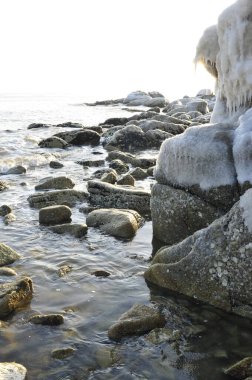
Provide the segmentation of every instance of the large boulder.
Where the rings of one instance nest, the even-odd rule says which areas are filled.
[[[228,311],[252,318],[252,295],[252,285],[251,281],[252,271],[251,261],[252,247],[252,189],[249,189],[227,214],[213,222],[209,227],[198,231],[181,242],[173,246],[161,248],[155,256],[151,266],[145,273],[145,278],[150,282],[208,303]]]
[[[144,190],[131,187],[114,185],[96,180],[88,181],[89,200],[91,204],[99,207],[106,208],[110,208],[131,209],[135,210],[141,214],[145,214],[150,212],[150,192]]]
[[[54,135],[54,137],[56,137],[62,139],[68,143],[70,144],[79,146],[84,145],[89,145],[87,144],[94,145],[98,145],[100,141],[100,136],[97,132],[90,129],[80,129],[82,130],[73,131],[61,132]]]
[[[66,205],[71,207],[75,205],[76,203],[83,202],[87,197],[88,196],[86,192],[74,190],[72,189],[67,189],[63,190],[58,190],[41,193],[33,194],[28,197],[28,201],[30,206],[38,209],[49,206],[58,205]]]
[[[141,217],[137,212],[133,210],[113,209],[98,209],[100,210],[95,210],[88,214],[86,221],[87,225],[93,227],[99,227],[103,231],[113,236],[124,238],[132,238],[135,234],[138,229],[141,225],[143,221]]]

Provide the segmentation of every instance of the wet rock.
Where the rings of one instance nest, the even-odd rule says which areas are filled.
[[[33,315],[30,319],[29,317],[29,322],[36,324],[52,326],[56,326],[60,325],[64,323],[64,319],[62,315],[60,314],[36,314],[38,315]]]
[[[150,157],[149,158],[145,157],[137,157],[134,155],[133,154],[116,151],[112,151],[108,153],[107,161],[108,160],[109,161],[117,159],[119,159],[124,162],[133,166],[140,167],[145,169],[156,164],[156,158]]]
[[[84,128],[84,125],[80,123],[74,122],[66,122],[58,124],[57,123],[56,127],[61,128],[69,128],[80,129]]]
[[[117,174],[116,170],[115,170],[111,168],[101,168],[103,169],[98,169],[98,170],[94,172],[94,177],[97,179],[101,179],[103,175],[110,173],[113,173],[117,178]]]
[[[151,266],[145,273],[145,278],[150,282],[208,303],[225,310],[238,314],[242,311],[244,316],[251,318],[252,286],[251,282],[252,268],[250,264],[252,235],[249,223],[252,193],[251,188],[242,196],[240,201],[236,203],[230,211],[222,217],[216,220],[208,227],[196,232],[191,236],[179,243],[170,247],[161,248],[155,256]]]
[[[122,185],[135,186],[135,181],[134,177],[130,174],[126,174],[122,176],[117,180],[117,184],[119,185]]]
[[[26,173],[26,168],[20,165],[16,166],[11,168],[5,173],[6,175],[13,174],[17,175]]]
[[[0,379],[3,380],[25,380],[27,377],[27,370],[23,365],[13,362],[2,362],[4,363],[0,363]]]
[[[9,186],[8,186],[7,182],[0,180],[0,192],[5,190],[8,189]]]
[[[72,271],[72,266],[66,265],[64,265],[60,267],[57,272],[59,277],[63,277]]]
[[[156,328],[151,331],[151,332],[147,334],[146,339],[148,341],[153,344],[158,345],[162,343],[169,342],[173,342],[178,340],[181,339],[182,334],[181,333],[179,330],[174,330],[167,328]]]
[[[71,207],[75,205],[75,204],[79,202],[83,202],[87,197],[87,193],[80,191],[69,189],[65,189],[67,190],[58,190],[42,193],[35,194],[31,195],[28,197],[28,201],[31,207],[38,208],[38,209],[49,206],[58,205],[67,205]]]
[[[11,264],[21,257],[17,252],[3,243],[0,243],[0,266],[3,266]]]
[[[50,230],[56,233],[61,234],[67,234],[73,236],[77,238],[80,238],[86,235],[88,229],[86,224],[61,224],[59,225],[55,225],[50,227]]]
[[[6,205],[2,205],[0,208],[0,216],[4,216],[12,212],[12,210],[10,206]]]
[[[57,189],[72,189],[75,185],[73,181],[71,179],[64,176],[59,176],[61,177],[48,177],[41,180],[38,185],[35,186],[35,190]]]
[[[224,371],[225,374],[239,380],[243,380],[248,377],[251,376],[252,376],[252,357],[247,357],[242,360],[236,363]]]
[[[0,276],[16,276],[17,274],[12,268],[6,267],[0,267]]]
[[[200,99],[198,100],[194,100],[187,103],[186,106],[187,111],[197,111],[201,113],[201,114],[205,114],[209,112],[208,104],[207,101]]]
[[[141,225],[143,221],[141,217],[137,212],[133,210],[103,209],[98,209],[100,210],[95,210],[87,215],[86,222],[89,227],[98,227],[104,232],[113,236],[124,238],[132,238],[135,234],[138,229]]]
[[[0,284],[0,318],[4,318],[17,309],[21,308],[27,305],[31,301],[33,292],[32,280],[27,277],[18,281],[4,284]]]
[[[52,127],[54,126],[50,124],[40,123],[34,123],[30,124],[27,128],[28,129],[32,129],[43,128],[47,128]]]
[[[136,168],[132,170],[131,170],[129,174],[134,177],[134,179],[138,180],[142,180],[147,178],[148,176],[147,172],[139,167]]]
[[[114,208],[131,209],[135,210],[141,214],[149,213],[150,209],[150,192],[141,189],[133,188],[127,188],[122,186],[118,186],[106,183],[97,180],[88,181],[89,200],[91,204],[101,207],[106,208]]]
[[[105,164],[105,160],[82,160],[80,161],[76,161],[77,164],[84,166],[93,167],[97,167],[101,166]]]
[[[122,160],[116,159],[112,161],[111,161],[109,165],[109,167],[115,170],[120,174],[125,173],[129,170],[129,166],[121,161]]]
[[[63,149],[67,147],[68,147],[68,143],[62,139],[58,137],[54,136],[43,140],[39,143],[39,146],[42,148],[59,148]]]
[[[140,305],[136,304],[128,311],[122,315],[118,321],[109,328],[108,333],[109,338],[115,340],[119,340],[124,337],[132,335],[138,335],[143,334],[155,328],[159,327],[163,327],[165,324],[165,320],[164,316],[157,312],[152,308],[144,305]]]
[[[40,209],[39,214],[39,223],[45,225],[53,225],[62,224],[66,223],[71,222],[71,209],[68,207],[64,205],[60,205],[56,206],[50,206],[43,208]]]
[[[149,167],[147,170],[148,177],[149,176],[154,176],[154,174],[155,166],[151,166],[153,167]]]
[[[62,348],[53,350],[51,354],[54,359],[64,360],[65,359],[73,355],[76,350],[71,347],[66,347],[68,348]]]
[[[153,119],[148,119],[150,120],[145,120],[139,124],[139,127],[145,132],[149,131],[150,130],[154,130],[158,129],[169,133],[173,135],[179,134],[184,132],[186,126],[184,126],[181,124],[176,124],[171,122],[167,122]]]
[[[91,273],[91,275],[93,275],[97,277],[109,277],[111,274],[108,272],[104,270],[97,270]]]
[[[152,187],[151,206],[151,210],[153,225],[153,233],[156,238],[165,243],[171,245],[176,243],[191,235],[196,231],[206,227],[216,219],[223,215],[223,212],[207,203],[198,197],[182,190],[171,188],[173,187],[157,184]]]
[[[64,165],[61,163],[57,161],[50,161],[49,166],[54,169],[59,169],[63,167]]]
[[[8,213],[8,214],[4,216],[4,222],[7,226],[8,225],[16,220],[16,216],[12,213]]]
[[[128,121],[128,118],[124,117],[120,118],[110,118],[105,120],[105,122],[100,124],[100,125],[113,126],[125,125]]]
[[[114,172],[114,170],[107,173],[104,173],[101,178],[101,181],[103,182],[112,183],[110,184],[115,184],[117,180],[117,176]]]
[[[86,130],[71,131],[63,132],[55,134],[54,137],[60,138],[67,142],[67,143],[78,146],[87,145],[98,145],[100,141],[100,136],[97,132],[93,131],[90,129],[84,129]]]

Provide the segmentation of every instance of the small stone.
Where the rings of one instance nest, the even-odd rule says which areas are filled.
[[[109,277],[111,274],[108,272],[104,270],[97,270],[91,273],[91,275],[93,275],[97,277]]]
[[[29,322],[33,323],[34,324],[39,324],[44,325],[55,326],[60,325],[64,323],[64,319],[62,315],[60,314],[38,314],[36,315],[35,315],[30,318],[29,317]]]
[[[50,161],[49,165],[51,168],[58,169],[63,167],[64,165],[61,163],[57,161]]]
[[[22,174],[26,173],[26,168],[22,167],[24,166],[19,165],[14,167],[13,167],[8,170],[5,174],[9,175],[10,174]]]
[[[125,173],[129,170],[129,166],[125,163],[119,159],[115,159],[110,162],[109,167],[116,170],[119,174]]]
[[[71,222],[71,210],[69,207],[62,205],[58,206],[51,206],[40,209],[39,214],[39,223],[45,225],[54,225],[66,223]]]
[[[70,347],[68,347],[66,348],[57,349],[53,350],[51,354],[54,359],[57,359],[62,360],[67,358],[68,357],[73,355],[75,351],[76,350]]]
[[[10,214],[5,215],[4,219],[4,223],[7,225],[8,225],[16,220],[16,216],[12,213],[8,213]]]
[[[17,274],[12,268],[4,267],[0,267],[0,276],[16,276]]]
[[[147,172],[139,167],[136,168],[130,171],[130,174],[137,180],[142,180],[148,177],[148,176]]]
[[[54,136],[43,140],[39,143],[39,146],[42,148],[58,148],[63,149],[67,147],[68,145],[68,143],[62,139],[58,137]]]
[[[103,182],[112,183],[110,184],[115,184],[117,180],[117,176],[113,173],[115,172],[107,172],[109,173],[104,173],[101,178],[101,181]]]
[[[60,267],[57,272],[59,276],[59,277],[63,277],[64,276],[72,271],[72,266],[66,265],[64,265]]]
[[[11,248],[4,244],[5,243],[0,243],[0,266],[3,266],[11,264],[21,257],[18,253]]]
[[[125,175],[120,177],[117,182],[118,185],[124,185],[133,186],[135,185],[135,181],[134,177],[130,174],[125,174]]]
[[[11,206],[10,208],[8,205],[2,205],[0,208],[0,216],[4,216],[12,212]]]

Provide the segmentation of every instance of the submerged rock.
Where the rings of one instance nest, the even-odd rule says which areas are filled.
[[[17,274],[12,268],[6,267],[0,267],[0,276],[16,276]]]
[[[111,274],[108,272],[104,270],[98,270],[94,271],[90,274],[95,276],[98,277],[109,277]]]
[[[86,224],[59,224],[61,225],[57,225],[51,226],[49,227],[51,231],[52,231],[59,234],[67,234],[73,236],[77,238],[80,238],[86,235],[88,229]]]
[[[14,250],[3,243],[0,243],[0,266],[3,266],[11,264],[17,260],[21,258],[20,254],[19,254]]]
[[[13,174],[17,175],[26,173],[26,168],[20,165],[16,166],[11,168],[5,173],[6,175]]]
[[[38,209],[49,206],[58,205],[67,205],[71,207],[75,205],[75,204],[79,202],[83,202],[87,197],[87,193],[80,191],[70,189],[66,189],[64,190],[58,190],[35,194],[31,195],[28,197],[28,201],[31,207],[38,208]]]
[[[133,210],[103,209],[98,209],[100,210],[95,210],[88,214],[86,221],[87,225],[91,227],[98,227],[104,232],[113,236],[124,238],[132,238],[135,234],[138,229],[141,225],[143,221],[141,217],[137,212]]]
[[[50,161],[49,165],[51,168],[58,169],[62,168],[64,165],[61,163],[57,161]]]
[[[60,176],[62,177],[53,177],[45,178],[40,181],[38,185],[35,186],[35,190],[57,189],[72,189],[75,185],[73,181],[71,179],[64,176]]]
[[[144,305],[135,304],[132,308],[122,315],[118,321],[109,328],[108,333],[109,338],[115,340],[119,340],[124,337],[132,335],[140,335],[145,333],[155,328],[159,327],[163,327],[165,324],[165,320],[164,316],[159,313],[152,308]]]
[[[45,225],[53,225],[62,224],[66,223],[71,222],[71,209],[68,207],[64,205],[59,205],[55,206],[50,206],[43,208],[40,209],[39,214],[39,223]]]
[[[3,380],[25,380],[27,375],[27,370],[23,365],[13,362],[2,362],[4,363],[0,363],[0,379]]]
[[[234,379],[243,380],[250,376],[252,376],[252,357],[247,357],[236,363],[224,371],[225,374],[234,378]]]
[[[0,180],[0,192],[5,190],[8,189],[9,186],[8,186],[7,182]]]
[[[3,217],[8,214],[12,212],[12,210],[10,206],[6,205],[2,205],[1,207],[0,205],[0,216],[4,216]]]
[[[62,139],[68,143],[69,144],[78,146],[87,145],[98,145],[100,141],[100,135],[96,132],[90,129],[81,129],[83,130],[74,131],[70,131],[58,133],[53,136]]]
[[[8,213],[8,214],[4,216],[4,222],[7,226],[8,225],[16,220],[16,216],[12,213]]]
[[[129,187],[118,186],[106,183],[97,180],[88,181],[89,200],[91,204],[101,207],[106,208],[114,208],[131,209],[135,210],[141,214],[150,213],[150,192],[140,189]]]
[[[252,249],[252,226],[251,221],[252,189],[249,189],[227,214],[213,222],[210,226],[195,233],[191,236],[174,246],[161,248],[155,256],[151,266],[145,273],[145,278],[150,282],[208,303],[228,311],[243,315],[251,318],[252,314],[251,306],[252,298],[252,286],[251,282],[252,270],[250,261]]]
[[[60,325],[64,323],[64,319],[62,315],[60,314],[38,314],[36,315],[35,315],[30,318],[29,317],[29,322],[33,323],[34,324],[47,325],[52,326],[56,326]]]
[[[62,139],[58,137],[54,136],[43,140],[39,143],[39,146],[42,148],[59,148],[63,149],[67,147],[68,147],[68,143]]]
[[[21,308],[25,306],[30,302],[32,298],[33,292],[32,280],[27,277],[22,279],[15,282],[0,284],[0,318],[4,318],[17,309]]]
[[[51,354],[54,359],[64,360],[64,359],[68,358],[68,357],[73,355],[76,350],[75,349],[71,347],[66,347],[68,348],[62,348],[53,350]]]

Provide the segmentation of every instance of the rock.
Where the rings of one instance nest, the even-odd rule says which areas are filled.
[[[164,97],[156,97],[145,101],[144,104],[144,106],[151,107],[160,107],[162,108],[166,106],[166,101]]]
[[[201,113],[201,114],[205,114],[209,112],[208,104],[207,101],[206,101],[202,99],[198,99],[200,100],[195,100],[187,103],[186,108],[188,112],[193,111],[197,111]]]
[[[81,129],[85,127],[80,123],[74,122],[73,122],[66,122],[58,124],[57,123],[56,127],[61,128],[68,128]]]
[[[64,359],[68,358],[68,357],[73,355],[75,351],[76,350],[71,347],[67,347],[67,348],[56,349],[52,351],[52,354],[51,354],[54,359],[64,360]]]
[[[108,333],[109,338],[115,340],[119,340],[124,337],[132,335],[138,335],[143,334],[155,328],[159,327],[163,327],[165,324],[165,320],[164,316],[154,310],[154,309],[147,306],[143,305],[136,304],[128,311],[122,315],[118,321],[109,328]]]
[[[62,139],[58,137],[54,136],[43,140],[39,143],[39,146],[42,148],[59,148],[63,149],[67,147],[68,147],[68,143]]]
[[[12,210],[10,206],[6,205],[2,205],[0,208],[0,216],[4,216],[12,212]]]
[[[116,159],[110,162],[109,167],[115,170],[116,170],[116,172],[120,174],[125,173],[129,170],[129,166],[121,161],[122,160]]]
[[[91,275],[93,275],[97,277],[109,277],[111,274],[108,272],[104,270],[97,270],[91,273]]]
[[[71,222],[71,209],[68,207],[64,205],[58,205],[56,206],[50,206],[43,208],[40,209],[39,214],[39,223],[45,225],[54,225],[66,223]]]
[[[38,208],[38,209],[49,206],[58,205],[67,205],[71,207],[75,205],[75,204],[79,202],[83,202],[87,197],[87,193],[80,191],[69,189],[65,189],[67,190],[58,190],[42,193],[35,194],[31,195],[28,197],[28,201],[31,207]]]
[[[13,174],[17,175],[26,173],[26,168],[20,165],[16,166],[11,168],[5,173],[6,175]]]
[[[122,185],[135,186],[135,181],[134,177],[130,174],[127,174],[122,176],[117,180],[117,184],[119,185]]]
[[[156,158],[150,157],[151,158],[143,157],[138,158],[134,155],[129,153],[127,153],[116,151],[112,151],[108,153],[107,161],[108,160],[109,161],[117,159],[119,159],[124,162],[132,165],[133,166],[144,168],[146,169],[147,168],[155,164],[156,162]]]
[[[123,238],[132,238],[135,234],[138,229],[141,225],[143,221],[140,215],[136,211],[132,210],[127,210],[113,209],[103,209],[95,210],[87,215],[86,222],[89,227],[98,227],[104,232],[113,236]]]
[[[94,172],[94,178],[97,179],[101,179],[104,174],[112,173],[116,176],[117,176],[117,172],[114,169],[110,168],[101,168],[103,169],[99,169]]]
[[[5,190],[8,189],[9,186],[8,186],[7,182],[0,180],[0,192]]]
[[[148,176],[152,176],[150,177],[154,176],[154,174],[155,166],[151,166],[153,167],[149,167],[147,170],[147,172]]]
[[[60,267],[57,272],[59,277],[64,277],[64,276],[72,271],[72,266],[66,265],[64,265]]]
[[[55,225],[50,227],[50,230],[56,233],[61,234],[67,234],[73,236],[77,238],[80,238],[87,234],[87,229],[88,229],[86,224],[62,224],[58,225]],[[54,207],[56,206],[51,206]]]
[[[105,121],[105,122],[100,124],[100,125],[113,126],[125,125],[128,121],[129,119],[125,117],[121,117],[123,118],[110,118],[106,120]]]
[[[96,167],[101,166],[105,164],[105,160],[82,160],[80,161],[76,161],[76,163],[84,166],[92,167]]]
[[[0,267],[0,276],[16,276],[17,274],[12,268],[6,267]]]
[[[147,119],[149,120],[145,120],[140,123],[139,126],[144,132],[146,132],[150,130],[154,130],[158,129],[172,134],[175,135],[182,133],[185,131],[185,126],[184,126],[181,124],[177,124],[170,122],[161,121],[153,119]]]
[[[31,301],[33,292],[32,280],[27,277],[18,281],[4,284],[0,284],[0,318],[5,318],[14,311],[27,305]]]
[[[64,165],[61,163],[57,161],[50,161],[49,165],[51,168],[58,169],[62,168]]]
[[[54,137],[57,137],[62,139],[68,143],[74,145],[78,146],[87,145],[98,145],[100,141],[100,135],[96,132],[89,129],[82,130],[83,130],[73,131],[61,132],[54,135]]]
[[[223,212],[207,203],[198,197],[182,190],[159,184],[153,184],[151,196],[151,211],[153,226],[153,235],[159,240],[169,245],[175,244],[194,233],[196,231],[206,227],[216,219],[223,215]]]
[[[167,328],[155,328],[147,334],[146,339],[146,340],[155,345],[157,345],[168,342],[172,342],[176,341],[180,339],[182,334],[178,330],[174,330]]]
[[[16,220],[16,216],[12,213],[8,213],[8,214],[4,216],[4,222],[7,226],[8,225]]]
[[[64,176],[60,176],[62,177],[48,177],[41,180],[38,185],[35,186],[35,190],[57,189],[72,189],[75,185],[73,181],[71,179]]]
[[[28,129],[32,129],[43,128],[47,128],[52,127],[54,126],[50,124],[40,123],[34,123],[30,124],[27,128]]]
[[[145,273],[145,277],[148,281],[164,288],[167,288],[221,308],[225,310],[251,318],[252,286],[251,282],[252,268],[250,264],[251,252],[252,231],[250,219],[252,204],[252,189],[249,189],[233,207],[228,213],[213,222],[210,226],[195,233],[186,239],[179,243],[170,247],[161,248],[156,255],[151,266]]]
[[[60,314],[36,314],[29,318],[29,322],[36,324],[52,326],[56,326],[60,325],[64,323],[64,319],[62,315]]]
[[[133,176],[134,179],[138,180],[142,180],[147,178],[148,176],[147,172],[139,167],[136,168],[131,170],[129,174],[132,176]]]
[[[145,105],[146,102],[152,100],[152,97],[146,93],[142,91],[136,91],[126,95],[128,96],[124,99],[123,103],[128,105],[129,106],[134,106]]]
[[[17,363],[11,362],[4,362],[0,363],[0,379],[3,380],[25,380],[27,375],[27,369],[22,365]]]
[[[141,214],[149,213],[150,209],[150,192],[135,188],[127,188],[106,183],[97,180],[88,181],[88,190],[90,194],[89,201],[93,204],[100,207],[107,208],[114,208],[131,209],[135,210]]]
[[[236,363],[224,371],[225,374],[239,380],[242,380],[250,376],[252,376],[252,357],[247,357]]]
[[[101,181],[103,182],[112,183],[110,184],[115,184],[117,180],[117,175],[114,173],[114,169],[113,171],[106,173],[103,174],[101,178]]]
[[[14,250],[3,243],[0,243],[0,266],[3,266],[11,264],[17,260],[21,258],[21,256],[15,251]]]

